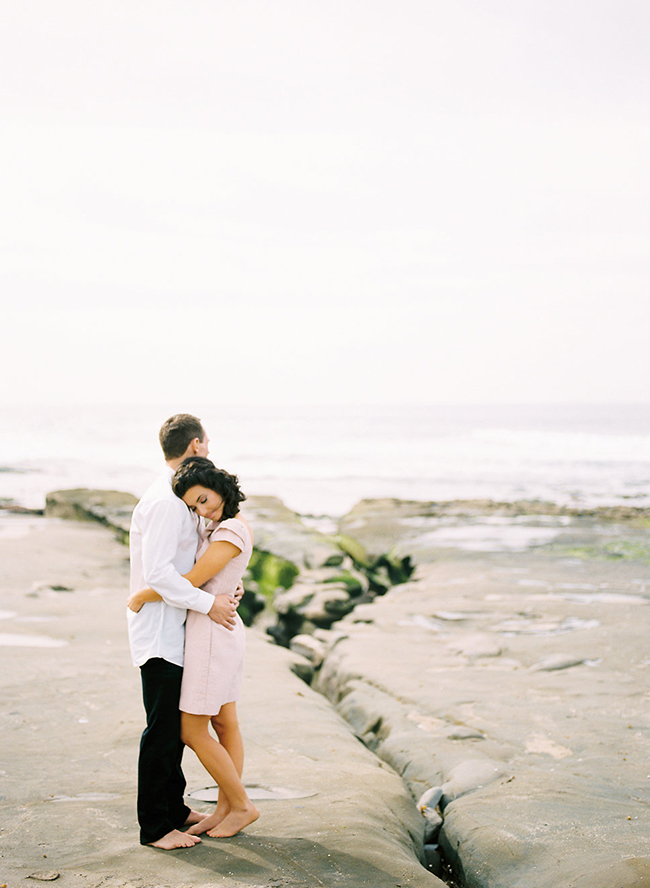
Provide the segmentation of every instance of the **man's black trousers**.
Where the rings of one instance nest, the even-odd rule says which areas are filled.
[[[171,831],[182,827],[190,811],[183,799],[186,783],[181,767],[182,756],[184,747],[180,738],[180,720],[179,701],[183,668],[160,658],[151,658],[141,668],[143,699],[147,721],[147,726],[141,737],[138,770],[138,792],[137,809],[140,828],[140,843],[146,844],[156,841]]]

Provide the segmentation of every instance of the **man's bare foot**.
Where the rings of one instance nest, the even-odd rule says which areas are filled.
[[[159,848],[165,850],[171,850],[181,848],[192,847],[201,841],[197,836],[187,834],[178,830],[172,830],[160,839],[154,842],[148,844],[153,847]]]
[[[184,823],[184,826],[189,826],[200,823],[204,819],[208,816],[204,813],[199,812],[197,811],[191,810],[187,817]]]
[[[238,832],[258,819],[260,812],[251,802],[245,809],[233,809],[215,828],[210,828],[207,832],[208,836],[213,837],[228,837],[236,835]]]
[[[191,835],[199,835],[209,830],[214,828],[221,823],[230,811],[229,807],[225,803],[222,807],[218,804],[216,809],[212,815],[206,816],[197,823],[191,826],[186,832]]]

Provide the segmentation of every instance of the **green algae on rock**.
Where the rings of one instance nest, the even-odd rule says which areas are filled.
[[[86,521],[94,521],[113,529],[121,542],[127,543],[132,512],[139,499],[132,494],[119,491],[78,488],[67,490],[60,490],[49,493],[46,498],[45,516]]]

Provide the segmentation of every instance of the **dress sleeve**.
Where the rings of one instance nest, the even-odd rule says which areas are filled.
[[[246,549],[250,542],[250,538],[247,529],[243,523],[237,519],[228,519],[220,524],[210,535],[210,543],[221,541],[226,541],[231,543],[242,551]]]

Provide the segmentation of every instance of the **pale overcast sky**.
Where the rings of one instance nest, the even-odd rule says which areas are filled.
[[[650,5],[640,0],[332,0],[3,0],[0,39],[0,160],[2,167],[0,270],[3,304],[0,337],[1,403],[160,402],[192,392],[194,402],[310,403],[650,401],[650,115]]]

